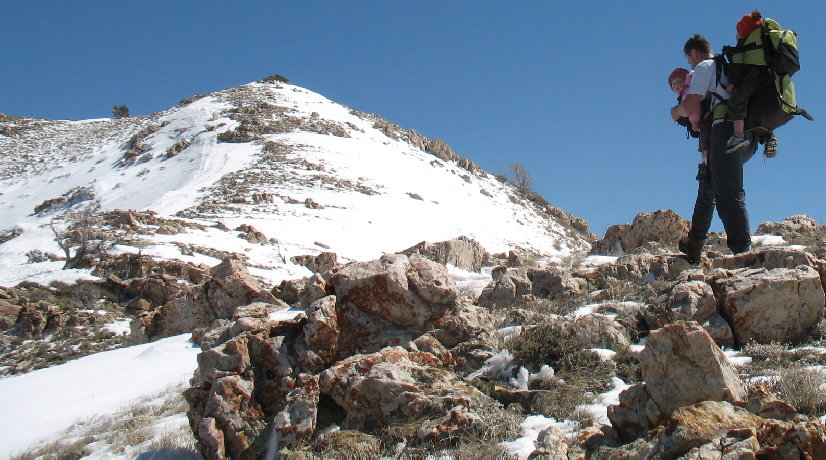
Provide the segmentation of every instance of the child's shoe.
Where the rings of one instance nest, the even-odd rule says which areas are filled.
[[[770,138],[765,141],[764,146],[764,158],[772,158],[776,156],[777,150],[777,146],[778,142],[775,136],[773,134]]]
[[[706,182],[709,174],[708,165],[704,163],[699,163],[698,166],[698,172],[696,176],[696,180],[700,182]]]
[[[743,135],[737,135],[735,134],[730,137],[727,142],[725,148],[725,154],[731,154],[741,149],[749,146],[751,142],[749,138]]]

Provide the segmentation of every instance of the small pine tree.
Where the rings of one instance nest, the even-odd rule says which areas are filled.
[[[113,114],[114,118],[121,118],[130,117],[129,110],[126,105],[121,105],[123,106],[113,106]]]
[[[282,83],[287,84],[289,83],[289,79],[279,74],[275,74],[277,75],[272,75],[265,78],[261,80],[261,82],[266,83]]]

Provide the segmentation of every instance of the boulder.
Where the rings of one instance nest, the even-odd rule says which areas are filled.
[[[667,305],[667,315],[670,322],[683,321],[696,321],[707,331],[718,345],[731,347],[735,344],[731,328],[722,316],[718,313],[716,300],[712,287],[703,281],[697,280],[692,280],[676,284],[668,296]]]
[[[619,393],[617,405],[612,405],[607,408],[607,417],[621,440],[630,441],[645,436],[651,428],[658,425],[663,419],[663,412],[652,399],[643,383],[633,385]]]
[[[377,315],[397,325],[421,328],[444,315],[448,308],[454,305],[458,297],[458,289],[444,267],[417,254],[410,255],[394,254],[382,256],[379,260],[367,262],[354,262],[340,268],[332,275],[332,282],[338,300],[360,310]]]
[[[437,157],[445,161],[449,161],[455,159],[457,156],[447,144],[443,141],[439,139],[433,139],[428,141],[425,145],[425,151],[432,154]]]
[[[432,334],[444,347],[453,347],[460,343],[474,339],[486,341],[492,341],[496,330],[496,322],[486,309],[471,305],[461,305],[450,311],[444,316],[435,321],[434,325],[435,329]]]
[[[567,440],[564,434],[554,425],[540,432],[534,444],[536,448],[529,457],[531,459],[567,459],[569,449]]]
[[[449,264],[466,270],[480,272],[484,262],[488,256],[487,252],[480,243],[466,236],[461,236],[451,240],[435,243],[431,243],[424,241],[399,253],[407,255],[419,254],[433,261],[444,265]]]
[[[763,419],[726,401],[703,401],[696,404],[680,408],[673,413],[667,427],[657,438],[655,451],[665,458],[676,458],[696,448],[715,442],[725,437],[732,429],[755,428],[762,423]],[[752,436],[746,436],[747,442],[739,445],[739,449],[755,451],[760,448],[756,438]],[[732,445],[740,443],[744,440],[729,440],[726,444]]]
[[[221,337],[197,356],[198,366],[184,395],[189,405],[188,418],[198,440],[201,453],[205,458],[262,458],[272,430],[283,429],[291,424],[296,425],[294,415],[302,413],[302,402],[312,402],[311,385],[307,385],[309,376],[300,374],[291,338],[301,333],[300,323],[268,321],[256,329],[243,331],[239,335],[230,337],[217,331],[206,331],[205,337]],[[233,330],[236,321],[220,326],[225,330]],[[274,414],[276,418],[269,418],[264,414]],[[283,333],[279,337],[272,333]],[[303,392],[299,388],[310,388]]]
[[[645,347],[639,356],[641,369],[647,391],[652,399],[663,412],[672,413],[681,407],[704,401],[735,401],[743,398],[746,394],[737,371],[706,331],[696,322],[680,321],[651,332],[647,340]]]
[[[366,430],[393,424],[406,425],[411,439],[435,443],[448,443],[456,436],[478,436],[486,429],[485,420],[501,414],[498,404],[448,369],[485,346],[476,343],[495,336],[493,319],[479,307],[454,305],[458,294],[444,267],[415,254],[385,256],[381,260],[346,265],[335,270],[327,286],[336,293],[315,299],[304,314],[292,320],[277,320],[272,314],[275,308],[287,308],[286,304],[255,303],[235,307],[229,319],[216,318],[208,328],[192,334],[204,350],[198,357],[198,367],[185,395],[190,407],[188,415],[204,458],[263,458],[268,445],[279,449],[312,439],[320,423],[335,423],[346,429]],[[230,292],[243,294],[245,285],[236,270],[214,270]],[[440,340],[454,347],[449,350]],[[328,283],[319,275],[318,282]],[[401,316],[406,311],[411,318]]]
[[[325,272],[333,269],[337,264],[337,254],[333,252],[323,252],[317,255],[303,255],[291,257],[290,260],[295,264],[304,266],[313,272]]]
[[[534,297],[539,298],[551,299],[564,296],[572,296],[581,295],[587,288],[587,282],[580,278],[575,278],[569,272],[558,266],[552,266],[547,268],[528,270],[527,276],[531,283],[531,292]]]
[[[325,361],[332,362],[338,355],[339,340],[342,333],[338,323],[338,315],[336,309],[336,296],[328,296],[312,303],[307,311],[307,322],[304,326],[303,330],[307,346]]]
[[[493,279],[482,291],[477,302],[479,306],[490,308],[512,305],[534,299],[532,293],[532,284],[526,275],[517,270],[509,270],[504,267],[497,267],[493,272]]]
[[[822,316],[826,300],[819,273],[814,269],[806,265],[801,265],[796,268],[720,270],[714,272],[712,283],[720,301],[721,313],[732,327],[735,341],[740,344],[746,344],[750,339],[762,343],[768,343],[772,341],[787,342],[796,342],[803,338],[817,323]]]
[[[472,410],[479,407],[479,403],[491,404],[492,400],[454,374],[432,365],[439,362],[432,354],[420,352],[410,352],[399,347],[390,347],[375,353],[350,357],[323,371],[319,378],[319,388],[322,393],[330,396],[345,412],[346,416],[340,425],[345,429],[363,430],[416,419],[422,417],[447,416],[458,404]]]

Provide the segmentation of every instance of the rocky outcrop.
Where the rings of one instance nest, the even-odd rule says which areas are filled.
[[[482,291],[477,303],[481,306],[492,308],[518,304],[538,299],[552,299],[564,297],[578,296],[586,292],[588,283],[585,279],[573,276],[570,272],[556,266],[524,270],[526,269],[508,269],[504,267],[498,267],[493,270],[492,275],[493,279]]]
[[[608,228],[604,237],[592,243],[591,254],[620,255],[643,248],[652,249],[651,243],[662,245],[674,245],[681,237],[685,235],[690,227],[690,222],[685,220],[678,214],[671,210],[659,210],[649,213],[641,213],[636,216],[631,224],[612,225]]]
[[[451,240],[435,243],[431,243],[424,241],[399,253],[409,255],[417,253],[431,260],[444,265],[449,264],[466,270],[480,272],[484,262],[489,255],[481,244],[474,240],[465,236],[461,236]]]
[[[752,251],[731,256],[716,258],[712,260],[711,264],[712,268],[721,268],[731,270],[743,268],[762,268],[766,269],[785,268],[795,268],[801,265],[805,265],[819,270],[823,263],[812,254],[804,250],[800,249],[784,247],[773,248],[769,247],[764,249]]]
[[[812,234],[821,228],[814,219],[806,215],[795,215],[786,218],[780,222],[766,222],[759,224],[754,234],[774,234],[783,236],[784,238]]]
[[[132,335],[135,340],[145,339],[152,340],[188,332],[209,326],[214,320],[232,318],[237,308],[257,302],[262,302],[275,305],[281,304],[278,308],[286,308],[284,304],[263,288],[249,273],[243,263],[236,259],[229,258],[210,269],[204,282],[194,285],[176,285],[168,283],[162,286],[167,290],[172,286],[173,293],[165,292],[148,300],[158,302],[171,298],[155,309],[140,313],[132,323]],[[152,278],[137,282],[143,286],[152,285]],[[126,282],[124,290],[128,293],[134,282]],[[141,288],[142,297],[145,291]]]
[[[478,435],[498,404],[449,370],[478,365],[478,358],[486,355],[494,338],[493,319],[479,307],[455,304],[459,293],[443,266],[417,255],[394,254],[374,261],[352,263],[333,269],[328,282],[332,293],[312,301],[306,313],[291,320],[274,320],[269,303],[237,307],[230,320],[217,320],[210,329],[196,333],[204,351],[198,357],[199,366],[187,395],[190,423],[199,440],[201,452],[207,458],[262,457],[268,448],[279,448],[313,436],[320,420],[346,428],[365,430],[427,418],[409,434],[422,442],[443,442],[460,435]]]
[[[609,280],[629,281],[676,280],[682,272],[694,268],[684,257],[668,254],[659,255],[645,254],[628,254],[618,258],[615,263],[602,265],[594,268],[576,270],[572,275],[587,280],[592,289],[598,289],[605,288]]]

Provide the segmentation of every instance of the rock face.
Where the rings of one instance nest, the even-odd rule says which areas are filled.
[[[819,273],[809,266],[803,265],[794,268],[758,269],[744,269],[716,273],[714,282],[720,298],[722,314],[733,327],[735,341],[743,345],[752,339],[760,343],[767,343],[773,340],[783,342],[796,342],[812,329],[822,316],[826,301]]]
[[[613,225],[607,229],[604,238],[592,242],[591,254],[621,255],[633,250],[641,248],[645,244],[655,243],[662,244],[673,244],[686,234],[691,224],[673,210],[659,210],[649,213],[641,213],[636,216],[631,224]]]
[[[640,365],[647,390],[652,399],[663,412],[670,413],[681,407],[703,401],[736,401],[746,396],[737,371],[704,329],[695,322],[681,321],[652,332],[646,342],[646,347],[640,354]]]
[[[465,236],[461,236],[451,240],[435,243],[431,243],[424,241],[416,245],[401,252],[401,254],[411,255],[417,253],[440,264],[449,264],[466,270],[478,272],[481,270],[483,263],[489,255],[481,244],[474,240]]]

